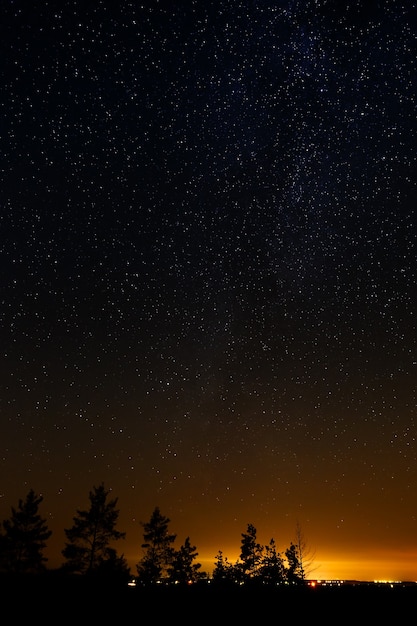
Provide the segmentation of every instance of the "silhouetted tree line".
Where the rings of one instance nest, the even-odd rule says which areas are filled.
[[[111,499],[103,483],[89,492],[90,509],[86,510],[77,510],[71,527],[64,530],[67,539],[62,554],[64,561],[60,569],[62,573],[88,577],[98,580],[127,582],[134,578],[137,585],[150,586],[158,583],[188,585],[208,578],[207,573],[201,571],[201,564],[197,562],[198,553],[187,536],[178,550],[173,547],[177,537],[169,531],[170,519],[163,515],[158,507],[154,509],[148,522],[140,522],[143,528],[142,557],[136,565],[136,575],[132,576],[130,569],[123,554],[119,555],[113,546],[116,541],[125,538],[125,533],[116,530],[119,514],[117,498]],[[298,585],[303,583],[312,560],[299,525],[296,529],[296,540],[282,553],[278,552],[274,539],[264,546],[258,543],[256,527],[249,523],[246,532],[242,533],[240,557],[235,563],[230,563],[221,550],[216,554],[212,576],[213,582],[239,585],[255,582],[276,585]],[[19,500],[17,508],[12,507],[10,518],[3,521],[0,530],[0,572],[7,574],[39,574],[47,571],[47,559],[43,554],[52,533],[38,511],[44,497],[37,495],[32,488],[24,500]]]

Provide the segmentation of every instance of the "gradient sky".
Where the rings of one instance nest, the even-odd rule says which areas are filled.
[[[119,501],[119,530],[128,534],[117,546],[133,567],[142,556],[143,527],[156,505],[167,518],[180,546],[188,535],[205,570],[211,569],[219,549],[232,561],[239,556],[241,535],[253,523],[263,544],[274,538],[280,551],[289,547],[299,523],[315,557],[315,578],[417,579],[416,347],[417,2],[402,0],[157,1],[45,1],[3,0],[1,14],[1,174],[0,257],[1,263],[0,516],[3,520],[31,488],[45,497],[40,510],[53,533],[48,545],[49,566],[57,566],[75,510],[89,508],[88,492],[102,482]]]

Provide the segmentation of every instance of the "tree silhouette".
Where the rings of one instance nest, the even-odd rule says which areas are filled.
[[[235,575],[234,566],[229,562],[227,557],[223,555],[223,551],[219,550],[215,558],[215,565],[212,574],[212,580],[218,583],[231,582],[235,582]]]
[[[287,581],[291,584],[300,584],[304,579],[304,574],[300,562],[299,555],[297,547],[294,543],[291,543],[289,548],[285,551],[285,555],[287,560],[287,567],[286,571]]]
[[[119,556],[113,545],[115,541],[125,538],[125,533],[116,530],[119,513],[117,506],[118,498],[108,500],[109,494],[102,483],[89,492],[90,506],[89,510],[77,510],[72,527],[64,530],[67,540],[62,553],[65,561],[61,568],[62,572],[99,576],[101,581],[108,580],[127,583],[131,577],[130,569],[123,555]],[[257,531],[254,525],[249,523],[245,532],[241,534],[240,556],[234,564],[230,563],[220,550],[216,556],[212,577],[215,583],[227,582],[240,585],[257,581],[266,585],[303,584],[312,569],[313,556],[297,521],[295,539],[285,551],[283,556],[277,549],[274,538],[265,547],[257,542]],[[188,535],[178,550],[173,547],[177,536],[169,532],[170,519],[161,514],[159,507],[155,507],[148,522],[140,522],[144,529],[143,558],[136,564],[137,582],[146,584],[159,582],[189,584],[208,576],[200,570],[201,564],[196,561],[198,554]],[[45,572],[48,559],[42,554],[52,533],[38,513],[38,507],[44,499],[31,489],[24,501],[20,500],[16,509],[12,507],[12,516],[0,523],[0,573],[38,573]]]
[[[263,557],[261,562],[259,574],[262,580],[266,584],[283,584],[286,578],[284,562],[282,556],[277,550],[275,541],[272,537],[269,544],[265,546]]]
[[[189,537],[187,537],[184,543],[178,551],[174,551],[172,562],[172,565],[169,569],[170,577],[172,581],[184,584],[194,583],[205,574],[199,572],[202,564],[194,562],[198,555],[196,551],[196,546],[191,546]]]
[[[302,531],[301,526],[299,522],[297,522],[296,527],[296,537],[295,544],[297,548],[297,551],[300,568],[300,576],[303,581],[308,577],[309,577],[314,569],[313,564],[314,557],[314,553],[311,549],[306,540]]]
[[[263,547],[256,541],[257,532],[256,528],[251,524],[247,524],[247,533],[242,533],[240,558],[242,570],[243,580],[253,579],[258,573],[259,567],[262,560],[263,552]]]
[[[3,521],[2,525],[4,532],[0,536],[0,568],[4,571],[12,573],[40,573],[46,569],[45,564],[48,560],[43,554],[46,544],[52,533],[48,528],[46,522],[38,513],[38,509],[43,500],[43,496],[37,496],[32,488],[28,493],[25,502],[20,498],[17,509],[12,507],[11,518]]]
[[[237,584],[248,584],[256,581],[265,584],[282,585],[287,583],[292,584],[302,584],[305,580],[305,573],[303,557],[307,554],[307,545],[301,532],[299,525],[297,525],[297,543],[292,542],[285,552],[285,560],[276,548],[275,539],[271,539],[268,545],[263,546],[257,542],[257,531],[253,524],[248,524],[246,533],[242,533],[240,558],[232,565],[220,550],[217,554],[212,577],[214,582],[233,582]]]
[[[170,571],[175,553],[173,547],[177,535],[168,533],[168,526],[171,520],[161,514],[159,507],[155,507],[149,522],[140,522],[144,529],[144,542],[141,546],[144,550],[144,556],[136,565],[139,580],[144,583],[155,583],[162,579],[168,580],[170,575]]]
[[[114,541],[125,538],[125,533],[116,530],[119,512],[116,508],[118,498],[107,501],[109,493],[102,484],[89,492],[90,510],[77,510],[77,515],[73,519],[74,525],[69,529],[64,529],[68,541],[62,553],[66,561],[63,566],[64,570],[75,573],[86,574],[100,574],[104,576],[129,576],[129,569],[123,555],[118,557],[116,550],[110,545]]]

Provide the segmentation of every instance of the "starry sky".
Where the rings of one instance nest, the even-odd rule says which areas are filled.
[[[102,482],[118,500],[119,524],[127,539],[116,544],[133,569],[142,555],[143,527],[156,505],[168,519],[179,546],[188,535],[205,570],[211,570],[219,550],[233,562],[239,555],[241,535],[251,522],[264,545],[273,537],[283,552],[294,538],[297,523],[314,553],[314,577],[417,580],[417,329],[416,193],[417,3],[409,0],[187,0],[55,1],[3,0],[0,30],[1,62],[0,367],[0,518],[6,519],[31,487],[45,498],[39,509],[53,533],[46,552],[51,568],[60,564],[65,535],[77,510],[89,508],[88,491]]]

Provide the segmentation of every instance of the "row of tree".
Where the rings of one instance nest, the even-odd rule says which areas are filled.
[[[65,560],[60,568],[63,573],[75,574],[122,582],[126,582],[133,577],[123,554],[119,555],[113,544],[119,540],[125,538],[125,533],[117,530],[118,517],[117,498],[111,499],[103,483],[89,492],[90,509],[76,511],[71,528],[64,529],[67,540],[61,554]],[[255,526],[248,524],[246,532],[242,533],[240,557],[235,563],[230,563],[220,550],[216,556],[212,576],[213,581],[243,584],[252,581],[275,584],[302,584],[311,568],[312,557],[298,524],[296,530],[296,539],[282,555],[277,549],[273,538],[266,547],[258,543]],[[143,585],[150,585],[161,582],[189,584],[209,577],[201,570],[201,564],[197,562],[198,552],[188,536],[178,550],[173,547],[177,536],[169,531],[170,520],[156,506],[148,522],[141,522],[143,529],[142,557],[136,565],[136,583]],[[12,574],[39,574],[47,570],[44,552],[52,532],[38,510],[44,498],[31,489],[24,500],[19,500],[17,508],[12,507],[10,518],[2,522],[0,532],[0,572]]]

